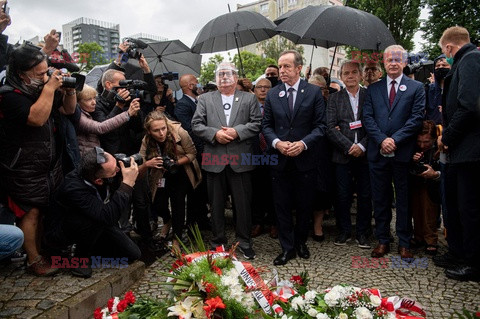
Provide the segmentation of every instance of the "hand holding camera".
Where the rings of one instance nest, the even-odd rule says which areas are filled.
[[[156,168],[161,169],[163,166],[163,158],[159,156],[151,159],[146,162],[146,166],[150,168]]]
[[[440,177],[439,174],[439,172],[436,172],[430,165],[426,164],[424,164],[425,169],[426,170],[422,173],[418,175],[427,179],[435,179]]]
[[[49,78],[49,79],[45,85],[45,87],[49,87],[56,91],[58,89],[63,86],[64,78],[61,71],[59,70],[54,70],[50,69],[48,73],[50,77]]]
[[[135,98],[130,104],[130,106],[128,110],[128,113],[130,117],[135,116],[137,115],[139,110],[140,110],[140,100],[139,98]]]
[[[125,166],[124,161],[120,160],[119,164],[122,174],[123,179],[122,182],[131,187],[133,187],[135,183],[137,177],[139,173],[138,168],[138,166],[133,156],[131,157],[130,158],[130,162],[128,167]]]
[[[115,98],[117,102],[116,101],[116,106],[122,109],[129,100],[131,99],[129,91],[125,89],[121,88],[116,91],[116,95]]]

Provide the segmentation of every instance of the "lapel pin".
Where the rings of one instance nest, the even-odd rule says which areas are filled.
[[[400,85],[399,90],[403,92],[404,91],[407,89],[406,85]]]
[[[304,93],[304,89],[303,90],[302,88],[301,93]]]
[[[235,99],[235,102],[238,102],[239,100],[239,98],[237,96]]]
[[[280,91],[279,94],[280,99],[281,98],[285,96],[285,91]]]

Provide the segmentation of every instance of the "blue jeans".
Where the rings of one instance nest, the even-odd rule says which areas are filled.
[[[336,164],[336,181],[337,189],[335,209],[337,226],[340,232],[350,235],[352,230],[352,226],[350,212],[354,192],[356,191],[357,195],[356,236],[358,237],[367,233],[371,225],[372,213],[372,204],[370,180],[368,163],[362,162],[358,160],[352,160],[346,164]]]
[[[24,235],[22,231],[17,227],[12,225],[8,225],[0,224],[0,260],[5,258],[9,256],[23,245]]]

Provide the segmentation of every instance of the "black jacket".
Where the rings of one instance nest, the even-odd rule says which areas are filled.
[[[93,223],[108,226],[118,225],[118,221],[122,211],[129,207],[133,188],[123,183],[122,183],[118,189],[111,194],[109,202],[105,204],[94,186],[88,185],[80,175],[77,169],[67,174],[56,195],[56,199],[58,203],[62,207],[64,223],[74,226],[78,226],[81,230],[83,225]]]
[[[444,129],[442,136],[442,142],[449,147],[450,159],[451,163],[460,163],[476,161],[480,161],[480,65],[480,51],[472,44],[466,44],[454,55],[454,62],[450,71],[445,78],[443,104]]]

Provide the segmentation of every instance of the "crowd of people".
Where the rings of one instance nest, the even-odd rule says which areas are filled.
[[[60,42],[54,29],[46,37],[43,49],[27,43],[14,48],[7,44],[7,37],[2,35],[1,67],[6,69],[5,79],[0,89],[0,171],[1,183],[0,258],[8,257],[23,246],[28,271],[39,276],[52,275],[59,271],[48,257],[64,254],[65,248],[75,243],[75,256],[83,258],[97,256],[126,259],[131,262],[141,257],[140,245],[154,252],[162,251],[167,239],[172,238],[172,251],[179,251],[186,226],[195,225],[212,232],[210,248],[227,244],[225,210],[231,200],[238,251],[249,260],[257,256],[252,239],[265,233],[279,240],[281,252],[273,261],[274,265],[284,265],[295,257],[309,259],[308,237],[319,242],[326,240],[322,225],[325,214],[334,214],[338,233],[333,243],[341,248],[354,238],[360,249],[371,249],[374,237],[377,242],[370,254],[377,259],[389,253],[394,240],[391,229],[392,210],[395,206],[395,233],[398,238],[398,253],[404,260],[413,260],[415,251],[422,246],[438,266],[445,267],[447,277],[460,280],[480,280],[480,209],[477,180],[480,176],[480,98],[480,53],[470,41],[468,31],[460,26],[446,29],[440,41],[443,54],[436,59],[430,85],[425,85],[403,74],[407,53],[401,46],[393,45],[384,50],[383,64],[372,61],[364,65],[349,59],[340,66],[340,80],[330,78],[327,68],[316,68],[305,80],[301,76],[304,58],[295,50],[281,52],[277,65],[269,65],[263,77],[255,82],[239,78],[236,66],[229,62],[218,63],[215,72],[215,85],[202,88],[193,74],[183,74],[179,80],[183,96],[178,100],[161,75],[154,75],[143,56],[138,57],[146,90],[153,94],[150,100],[139,97],[120,84],[127,80],[122,62],[129,43],[120,43],[118,57],[103,74],[96,89],[86,85],[80,90],[64,86],[65,74],[49,66],[49,57]],[[448,234],[449,253],[438,256],[438,228],[442,220]],[[91,267],[72,269],[74,276],[91,277]],[[3,12],[0,21],[2,34],[9,23],[9,17]],[[163,224],[159,239],[153,236],[161,216]],[[351,210],[356,197],[356,223],[352,227]],[[133,230],[140,236],[138,241],[129,237]]]

